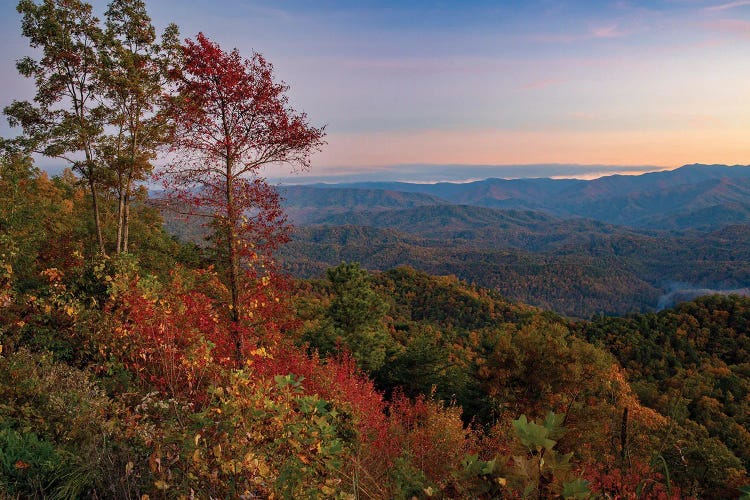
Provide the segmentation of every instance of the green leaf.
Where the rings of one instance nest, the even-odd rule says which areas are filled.
[[[554,412],[550,411],[547,415],[544,421],[543,426],[549,430],[549,437],[553,439],[559,439],[565,433],[565,429],[562,426],[565,418],[565,414],[555,414]]]
[[[523,445],[530,449],[539,451],[543,448],[551,450],[557,442],[548,438],[550,430],[547,427],[528,421],[526,415],[520,415],[522,416],[512,422],[517,436]]]
[[[588,487],[588,481],[581,479],[576,479],[575,481],[564,483],[563,488],[562,494],[563,498],[567,499],[571,498],[576,499],[585,499],[589,497],[591,493]]]

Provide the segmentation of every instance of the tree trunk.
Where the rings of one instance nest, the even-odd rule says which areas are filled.
[[[131,192],[132,188],[132,173],[129,173],[127,177],[124,193],[124,198],[123,203],[124,203],[122,244],[122,253],[128,253],[129,237],[129,223],[130,201],[132,196]]]
[[[123,251],[123,237],[125,221],[125,202],[126,195],[122,187],[122,179],[118,179],[119,190],[118,217],[117,233],[116,250],[117,255]]]
[[[125,199],[124,214],[123,236],[123,240],[122,253],[128,253],[129,229],[129,224],[130,198],[128,195]]]
[[[240,310],[239,287],[240,271],[237,247],[235,226],[237,217],[235,203],[233,194],[232,173],[231,161],[227,160],[226,182],[227,222],[227,227],[229,275],[231,298],[231,318],[234,323],[235,348],[236,361],[240,367],[243,361],[242,348],[242,339],[239,330]]]
[[[103,239],[101,221],[96,188],[96,184],[93,178],[93,174],[91,174],[88,180],[92,198],[92,205],[97,236],[99,251],[104,257],[107,257]]]
[[[131,127],[130,158],[129,167],[126,178],[125,189],[124,209],[123,242],[123,252],[128,253],[129,228],[129,218],[130,202],[132,195],[132,188],[135,166],[135,158],[138,147],[138,132],[141,121],[137,118],[137,125],[133,127],[131,121]],[[135,112],[136,118],[140,116],[140,108],[136,108]]]
[[[621,461],[624,463],[627,457],[627,442],[628,412],[628,407],[625,407],[623,410],[621,422],[620,442],[621,450]]]

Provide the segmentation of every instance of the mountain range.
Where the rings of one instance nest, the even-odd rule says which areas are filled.
[[[288,211],[297,223],[319,223],[326,215],[356,210],[387,210],[420,206],[458,204],[491,208],[541,211],[559,217],[584,217],[615,224],[648,229],[715,229],[728,224],[750,222],[750,166],[703,165],[695,164],[672,170],[637,175],[612,175],[593,180],[535,178],[531,179],[490,179],[466,183],[446,183],[424,184],[396,182],[370,182],[339,184],[321,184],[282,187]]]
[[[589,181],[570,179],[493,179],[461,184],[360,183],[337,185],[290,186],[282,188],[286,199],[286,209],[297,226],[293,242],[282,251],[285,264],[296,276],[309,277],[322,276],[326,268],[344,261],[360,261],[366,268],[384,270],[405,264],[434,274],[450,274],[498,291],[508,297],[576,317],[654,310],[682,299],[714,291],[747,291],[750,274],[750,166],[689,165],[678,169],[635,176],[616,175]]]

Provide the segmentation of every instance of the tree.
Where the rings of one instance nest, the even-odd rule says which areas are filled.
[[[100,70],[99,50],[103,35],[90,5],[79,0],[45,0],[39,5],[30,0],[22,0],[16,9],[22,14],[22,34],[29,39],[31,47],[41,49],[42,57],[38,60],[26,56],[17,63],[18,70],[23,76],[34,79],[36,87],[34,102],[15,101],[4,110],[11,126],[22,126],[26,144],[29,149],[51,157],[64,159],[85,179],[90,192],[99,252],[106,255],[97,193],[101,175],[101,167],[96,155],[97,142],[103,130],[105,109],[101,101],[101,88],[97,76]]]
[[[323,354],[328,354],[336,352],[343,347],[351,352],[360,367],[370,373],[374,372],[383,366],[389,350],[393,347],[393,341],[383,323],[383,318],[388,307],[372,287],[369,273],[357,263],[343,263],[336,267],[328,269],[327,274],[333,296],[330,304],[325,313],[325,318],[320,327],[306,333],[304,339]]]
[[[173,121],[172,154],[175,159],[161,171],[171,201],[187,203],[188,212],[209,217],[219,264],[229,289],[230,318],[236,325],[251,318],[242,294],[261,278],[268,278],[265,265],[270,265],[273,250],[287,240],[284,215],[280,207],[278,194],[259,174],[260,168],[271,163],[283,163],[299,169],[309,168],[309,156],[323,145],[324,129],[309,126],[306,115],[291,108],[286,93],[288,86],[274,81],[272,65],[257,52],[248,60],[242,58],[236,49],[227,53],[201,33],[195,41],[187,39],[181,51],[181,63],[174,66],[170,74],[176,91],[169,110]],[[242,336],[238,332],[235,338],[238,362],[242,357]]]
[[[106,12],[104,39],[101,54],[102,63],[100,76],[109,106],[108,123],[115,129],[102,146],[102,155],[113,177],[115,193],[118,199],[118,215],[116,245],[116,253],[128,251],[130,209],[134,182],[145,179],[153,169],[151,161],[156,157],[157,148],[167,141],[167,127],[164,113],[158,112],[165,84],[164,63],[165,56],[162,47],[157,43],[155,30],[142,0],[113,0]],[[177,27],[171,24],[164,33],[163,40],[167,46],[177,39]]]

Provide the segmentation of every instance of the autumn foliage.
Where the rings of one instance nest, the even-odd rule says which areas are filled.
[[[169,75],[175,88],[168,107],[173,125],[171,152],[176,158],[160,172],[173,207],[184,213],[207,218],[218,259],[217,263],[229,293],[224,300],[235,325],[235,359],[241,363],[244,341],[241,322],[256,322],[245,292],[259,281],[273,278],[273,252],[288,239],[285,215],[280,208],[279,195],[259,175],[260,169],[270,163],[288,164],[295,168],[309,167],[309,156],[322,145],[323,129],[308,126],[306,116],[289,107],[286,86],[273,80],[272,65],[256,52],[250,60],[244,60],[236,49],[227,53],[201,33],[195,40],[186,40]]]
[[[98,29],[90,7],[79,2],[23,0],[24,34],[56,61],[76,62],[76,54],[58,52],[68,31],[42,28],[89,22],[80,36],[95,38],[95,46],[73,44],[96,69],[98,85],[74,89],[121,100],[116,110],[59,106],[46,114],[27,103],[15,103],[7,113],[24,127],[27,137],[6,143],[0,161],[0,497],[17,498],[629,498],[737,497],[748,482],[747,427],[749,301],[737,298],[699,301],[656,316],[576,322],[521,304],[451,277],[434,277],[407,267],[374,274],[351,262],[329,269],[324,280],[300,281],[284,275],[274,253],[290,236],[278,193],[262,177],[261,167],[274,162],[304,170],[325,134],[289,105],[286,85],[275,81],[271,64],[258,53],[244,60],[236,50],[227,52],[201,34],[180,44],[172,27],[158,45],[142,1],[115,0],[108,10],[108,32]],[[203,222],[210,238],[200,245],[181,242],[164,232],[158,206]],[[77,152],[86,158],[73,164],[81,178],[69,171],[53,179],[35,169],[24,143],[58,157]],[[148,173],[160,143],[170,150],[160,175],[168,191],[158,201],[133,184]],[[54,67],[26,60],[21,67],[43,87]],[[49,103],[60,94],[41,87],[37,104]],[[68,136],[46,126],[67,119]],[[103,127],[120,132],[102,138]]]

